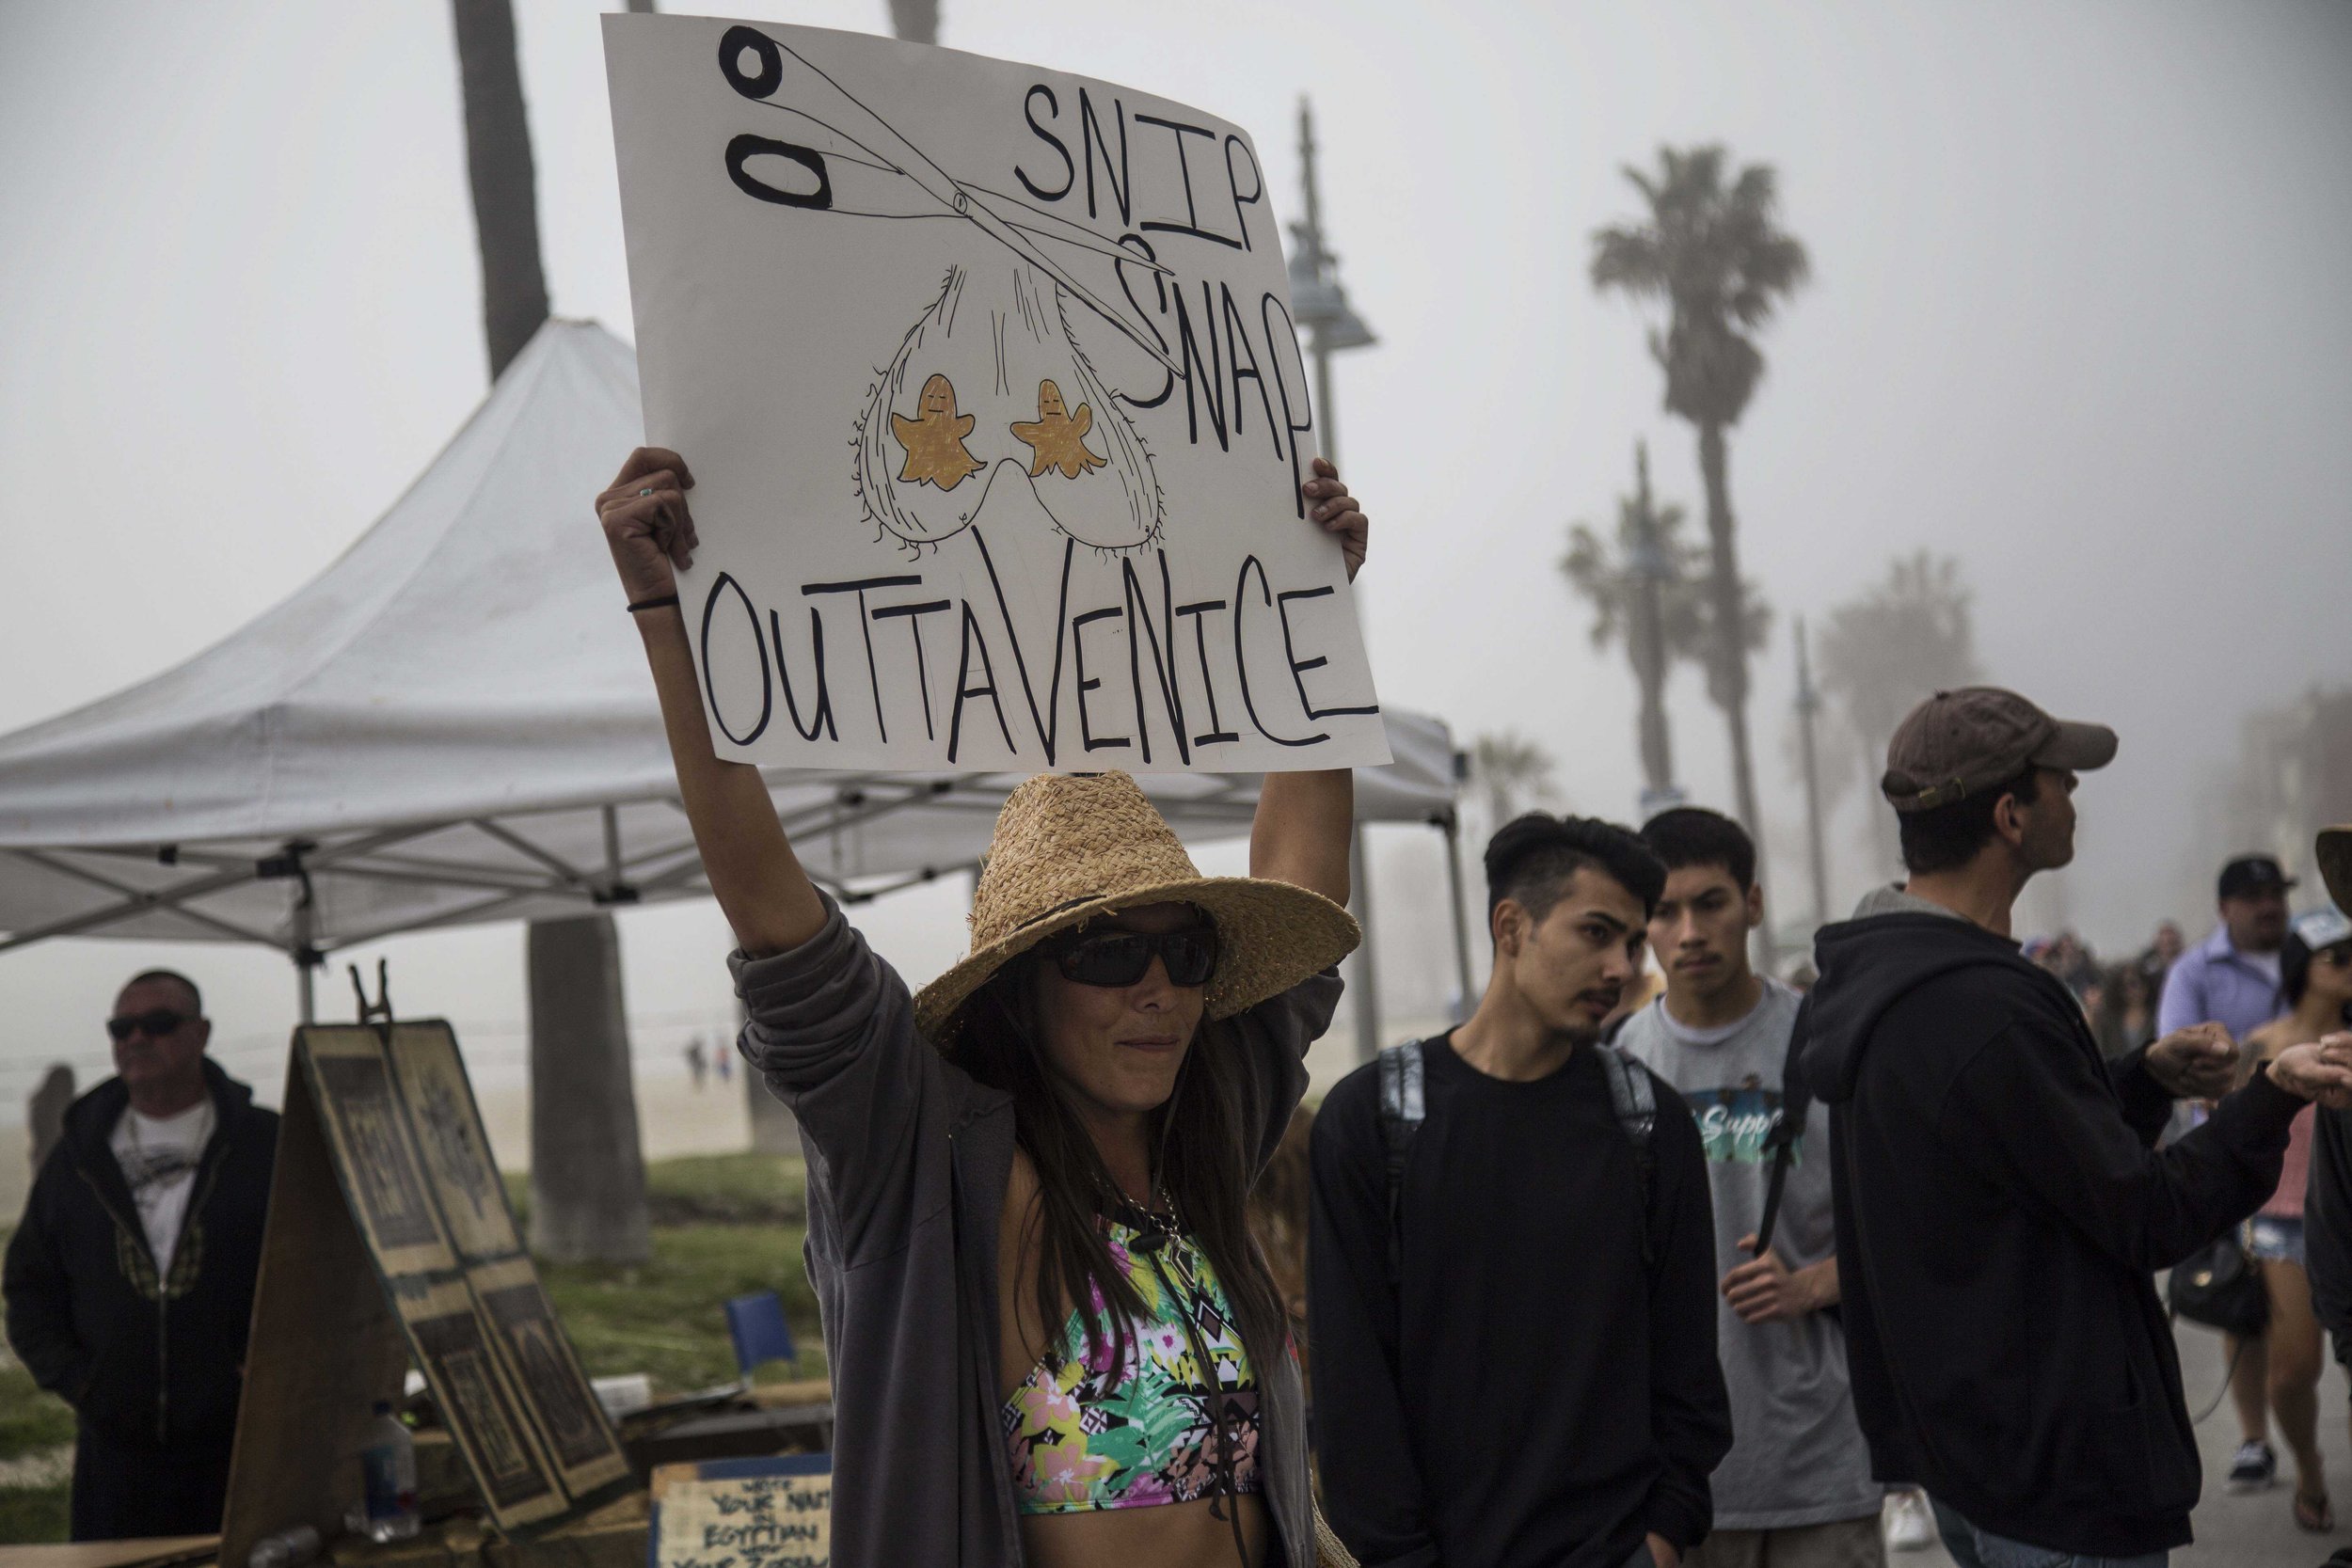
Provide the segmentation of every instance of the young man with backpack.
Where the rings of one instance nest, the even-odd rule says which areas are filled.
[[[1844,1333],[1834,1310],[1840,1299],[1829,1169],[1827,1111],[1789,1079],[1788,1057],[1803,998],[1751,968],[1748,936],[1763,918],[1754,844],[1739,824],[1713,811],[1683,806],[1654,816],[1639,836],[1667,867],[1667,881],[1648,923],[1649,942],[1665,980],[1664,993],[1623,1022],[1614,1042],[1682,1094],[1695,1115],[1711,1182],[1721,1359],[1734,1414],[1734,1446],[1714,1475],[1715,1529],[1684,1568],[1875,1568],[1885,1560],[1879,1528],[1883,1488],[1873,1481],[1849,1384]]]
[[[1731,1443],[1729,1411],[1716,1354],[1715,1239],[1698,1130],[1677,1093],[1599,1037],[1633,975],[1664,869],[1629,832],[1607,823],[1535,814],[1505,826],[1486,850],[1494,971],[1474,1016],[1447,1035],[1392,1049],[1341,1082],[1326,1100],[1312,1133],[1309,1314],[1315,1361],[1317,1449],[1331,1524],[1366,1567],[1674,1568],[1710,1527],[1709,1475]]]

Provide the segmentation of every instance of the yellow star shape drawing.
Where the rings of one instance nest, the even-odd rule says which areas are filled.
[[[931,483],[948,491],[985,466],[963,447],[963,438],[971,434],[977,420],[971,416],[958,416],[953,386],[944,374],[933,374],[923,384],[916,420],[908,420],[893,412],[891,428],[907,453],[898,480]]]
[[[1069,413],[1056,382],[1044,379],[1039,388],[1039,420],[1035,422],[1013,422],[1009,428],[1016,438],[1033,449],[1034,459],[1028,474],[1035,478],[1050,467],[1058,468],[1066,478],[1075,478],[1085,471],[1108,466],[1107,460],[1093,453],[1082,440],[1091,427],[1091,406],[1082,403],[1074,416]]]

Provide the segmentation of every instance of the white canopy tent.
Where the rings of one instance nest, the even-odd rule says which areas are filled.
[[[678,805],[653,692],[588,504],[642,430],[633,351],[596,323],[549,321],[408,493],[329,568],[281,604],[186,663],[100,702],[0,738],[0,952],[64,935],[239,941],[284,950],[298,965],[308,1018],[311,970],[326,953],[402,932],[476,922],[554,917],[607,906],[700,895],[708,891]],[[863,774],[776,769],[769,775],[779,812],[814,877],[851,902],[975,864],[1012,776]],[[1450,736],[1438,720],[1391,712],[1391,765],[1359,771],[1358,810],[1366,821],[1426,823],[1453,835],[1455,767]],[[1199,841],[1246,833],[1258,783],[1250,776],[1152,775],[1143,783],[1180,833]],[[1463,989],[1469,990],[1457,858],[1448,846]]]

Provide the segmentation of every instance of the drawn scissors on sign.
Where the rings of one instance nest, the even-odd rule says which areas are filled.
[[[958,217],[970,222],[1114,326],[1170,373],[1184,379],[1185,369],[1146,328],[1076,278],[1071,270],[1039,248],[1041,241],[1070,245],[1166,276],[1173,271],[1074,223],[1009,197],[956,179],[817,65],[753,26],[735,25],[722,37],[719,67],[737,93],[803,122],[792,142],[746,133],[731,139],[724,154],[728,175],[739,188],[757,199],[792,207],[892,219]],[[781,184],[767,176],[776,159],[797,166],[810,182]],[[772,101],[788,78],[806,107]],[[754,71],[743,69],[747,55],[757,64]]]

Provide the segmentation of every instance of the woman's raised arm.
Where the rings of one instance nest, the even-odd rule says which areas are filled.
[[[1345,905],[1350,894],[1350,853],[1353,827],[1353,777],[1350,768],[1265,774],[1253,821],[1250,875],[1289,882]],[[1313,476],[1301,485],[1313,522],[1341,540],[1351,583],[1366,557],[1368,520],[1331,465],[1319,457],[1313,464]]]
[[[612,485],[596,499],[599,519],[642,639],[655,682],[681,797],[709,884],[743,952],[754,957],[782,952],[814,938],[826,923],[824,905],[789,846],[759,772],[750,765],[721,760],[714,754],[673,570],[690,563],[697,540],[685,492],[694,483],[682,458],[665,449],[641,448],[631,453]]]

